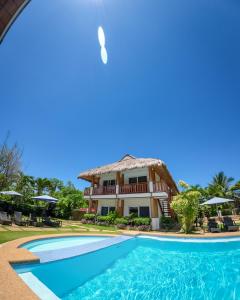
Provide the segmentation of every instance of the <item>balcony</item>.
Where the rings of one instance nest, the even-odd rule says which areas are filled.
[[[126,184],[119,186],[120,185],[105,186],[101,186],[95,187],[85,188],[84,192],[84,196],[101,196],[108,195],[108,197],[114,194],[114,198],[118,197],[117,195],[131,194],[158,193],[165,192],[169,195],[169,189],[168,185],[164,182],[148,182],[148,183]]]
[[[116,194],[116,186],[100,186],[98,187],[94,187],[92,191],[92,195],[109,195]]]
[[[139,183],[137,184],[127,184],[120,186],[119,187],[119,194],[128,194],[143,193],[147,193],[149,191],[148,184],[149,183]]]
[[[84,196],[90,196],[91,189],[90,188],[90,187],[86,188],[84,190]]]

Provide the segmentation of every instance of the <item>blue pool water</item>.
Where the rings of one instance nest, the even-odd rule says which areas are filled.
[[[240,299],[240,242],[223,240],[219,242],[203,243],[193,242],[162,241],[144,238],[135,238],[122,243],[88,254],[44,264],[18,266],[14,267],[18,273],[30,272],[35,276],[58,297],[65,300],[75,300],[79,299],[86,300],[158,300],[191,300]]]
[[[73,237],[62,237],[41,239],[26,243],[20,247],[25,248],[32,252],[38,252],[52,250],[65,248],[69,247],[78,246],[95,242],[104,240],[108,238],[109,237],[91,236],[77,236]]]

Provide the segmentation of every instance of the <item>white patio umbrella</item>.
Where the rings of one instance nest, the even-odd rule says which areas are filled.
[[[31,198],[33,199],[43,201],[51,203],[55,203],[59,200],[55,198],[48,195],[40,195],[42,196],[36,196]]]
[[[222,198],[218,197],[214,197],[209,200],[204,202],[205,203],[203,203],[199,205],[214,205],[226,203],[230,202],[234,202],[234,200],[230,199]]]
[[[23,195],[17,192],[13,191],[1,191],[0,194],[14,196],[23,196]]]

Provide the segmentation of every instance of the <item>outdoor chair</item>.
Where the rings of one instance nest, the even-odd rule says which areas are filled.
[[[30,214],[28,221],[28,225],[30,226],[41,227],[43,226],[43,222],[39,221],[36,215],[34,214]]]
[[[212,233],[216,232],[215,233],[222,231],[221,230],[218,225],[218,224],[215,219],[209,219],[208,222],[208,231]]]
[[[12,221],[10,217],[8,216],[6,212],[0,212],[0,224],[5,225],[12,225]]]
[[[19,226],[25,226],[29,223],[28,222],[22,219],[22,212],[15,211],[14,214],[14,223]]]
[[[62,221],[55,220],[51,220],[51,218],[49,217],[44,217],[43,220],[43,224],[47,226],[54,227],[61,227],[62,225]]]
[[[224,227],[227,231],[238,231],[239,229],[239,227],[231,217],[223,217],[223,221]]]

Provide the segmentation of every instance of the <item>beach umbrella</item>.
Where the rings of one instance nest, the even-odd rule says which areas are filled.
[[[42,195],[40,196],[36,196],[31,198],[35,200],[44,201],[50,203],[55,203],[59,200],[55,198],[48,195]]]
[[[13,191],[1,191],[0,194],[14,196],[23,196],[23,195],[17,192]]]
[[[54,204],[59,200],[55,198],[48,195],[40,195],[42,196],[38,196],[32,197],[32,199],[40,201],[43,201],[49,204],[46,206],[48,207],[46,211],[44,208],[43,212],[44,216],[47,212],[48,210],[49,212],[51,205],[52,207],[53,202]]]
[[[230,202],[234,202],[234,200],[232,199],[222,198],[218,197],[214,197],[209,200],[204,202],[205,203],[199,204],[202,205],[214,205],[226,203]]]

